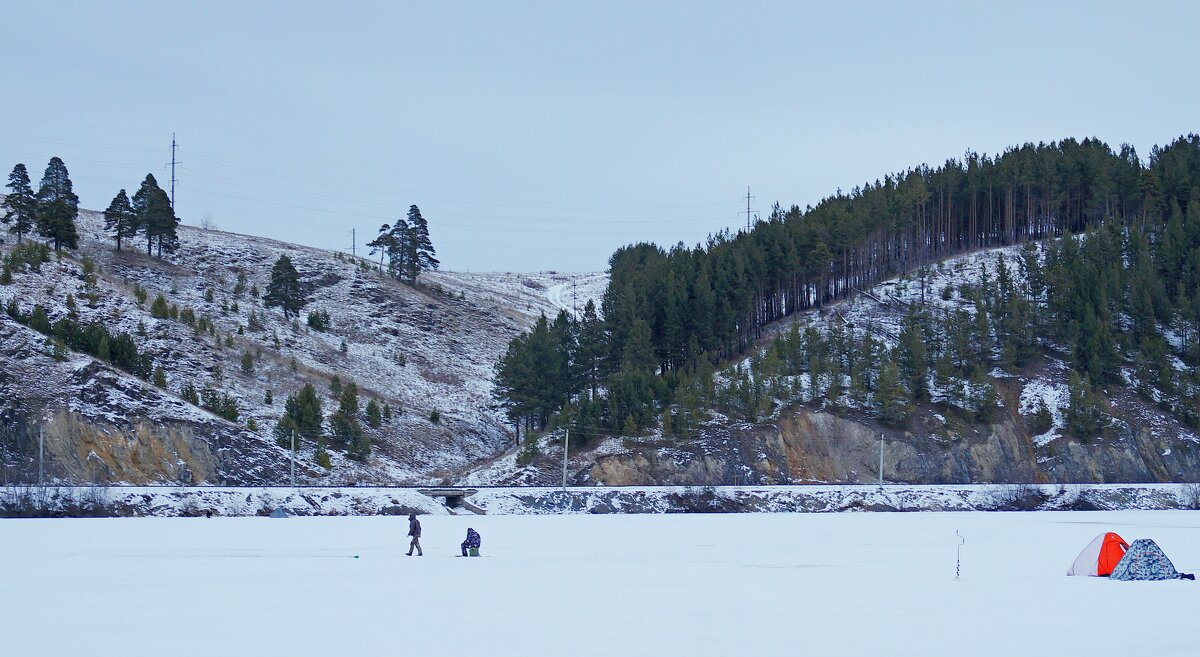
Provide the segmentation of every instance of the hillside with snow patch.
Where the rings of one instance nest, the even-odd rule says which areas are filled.
[[[1200,437],[1178,417],[1137,392],[1132,364],[1122,369],[1125,385],[1107,385],[1103,392],[1112,427],[1104,435],[1081,441],[1065,432],[1070,352],[1043,337],[1040,356],[1015,373],[996,368],[986,374],[997,393],[995,412],[987,423],[971,419],[972,409],[957,407],[971,382],[958,378],[940,384],[930,372],[931,401],[918,405],[910,424],[900,431],[880,424],[871,410],[844,393],[835,403],[814,392],[808,375],[786,377],[794,395],[772,400],[772,413],[756,421],[714,411],[692,439],[680,440],[655,429],[642,436],[572,439],[568,459],[569,480],[578,485],[727,485],[817,483],[868,483],[880,479],[880,442],[883,437],[883,480],[914,483],[1024,482],[1167,482],[1200,480]],[[734,369],[753,379],[752,363],[776,337],[811,328],[825,336],[833,329],[862,336],[866,330],[887,346],[895,346],[905,317],[914,307],[963,312],[973,317],[976,309],[968,289],[994,283],[1000,259],[1014,279],[1021,281],[1020,247],[1012,246],[969,253],[883,282],[819,309],[795,314],[769,327],[760,345],[717,375],[717,386],[731,386]],[[534,458],[523,464],[514,450],[469,475],[472,483],[551,484],[562,477],[563,442],[560,434],[538,439]],[[1043,404],[1049,412],[1049,427],[1041,427],[1035,417]]]
[[[122,483],[274,483],[289,475],[289,452],[277,445],[272,431],[288,398],[307,382],[316,386],[326,417],[338,407],[330,386],[333,378],[359,385],[361,409],[373,398],[393,411],[378,429],[362,423],[373,445],[365,462],[354,461],[335,448],[328,471],[313,462],[315,444],[301,445],[297,468],[300,479],[329,484],[434,482],[505,449],[513,439],[492,398],[492,367],[510,339],[544,313],[551,315],[602,293],[605,274],[431,272],[423,275],[419,287],[406,286],[377,272],[366,260],[262,238],[180,226],[180,252],[161,259],[149,256],[137,239],[119,252],[103,231],[101,214],[84,210],[79,217],[80,249],[33,271],[16,272],[10,285],[0,285],[0,307],[15,302],[23,314],[40,304],[52,322],[73,312],[79,323],[102,321],[113,334],[128,332],[165,372],[165,390],[75,352],[58,361],[46,337],[0,314],[0,454],[7,479],[27,479],[34,470],[35,439],[39,429],[45,434],[49,475],[64,481]],[[278,309],[265,309],[251,291],[265,291],[273,264],[281,254],[292,259],[309,300],[298,321],[285,320]],[[239,417],[233,423],[179,399],[187,384],[231,396]],[[201,330],[179,318],[153,318],[149,308],[160,293],[170,305],[211,322],[212,330]],[[327,332],[310,329],[303,320],[309,311],[328,312],[333,324]],[[83,257],[95,262],[98,272],[94,291],[84,282]],[[138,288],[146,290],[146,300],[136,298]]]

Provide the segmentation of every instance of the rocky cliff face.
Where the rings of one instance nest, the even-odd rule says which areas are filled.
[[[577,456],[576,482],[610,485],[699,485],[829,483],[869,483],[879,480],[880,435],[884,443],[884,481],[920,484],[988,482],[1072,483],[1200,481],[1200,444],[1159,438],[1149,427],[1117,432],[1111,436],[1085,443],[1064,437],[1041,447],[1030,438],[1017,419],[1007,417],[995,423],[953,430],[931,417],[917,421],[907,432],[883,429],[866,418],[856,418],[802,407],[785,413],[773,424],[712,426],[702,439],[685,443],[645,439],[623,441],[620,449],[597,450],[609,453],[584,452]]]
[[[47,480],[82,483],[132,483],[229,484],[283,482],[288,473],[288,453],[269,441],[198,409],[138,379],[104,366],[87,356],[72,355],[61,363],[43,353],[44,337],[3,317],[0,321],[0,417],[0,455],[4,482],[36,481],[40,433]]]

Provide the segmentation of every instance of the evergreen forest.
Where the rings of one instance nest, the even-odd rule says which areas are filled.
[[[1072,369],[1068,430],[1082,438],[1106,430],[1104,385],[1122,383],[1196,426],[1200,404],[1200,136],[1187,135],[1140,158],[1130,145],[1115,150],[1097,139],[1021,145],[994,156],[970,152],[936,167],[922,165],[834,194],[807,208],[776,206],[749,231],[721,232],[695,247],[637,244],[622,248],[610,257],[610,282],[599,309],[590,304],[579,317],[544,318],[512,342],[497,365],[497,398],[519,431],[533,432],[563,426],[580,436],[635,435],[657,425],[666,434],[689,437],[714,410],[755,422],[782,404],[831,400],[864,409],[884,424],[903,427],[918,404],[937,404],[985,422],[996,407],[993,370],[1019,371],[1047,352],[1063,357]],[[956,290],[929,290],[929,294],[963,295],[968,307],[950,313],[913,303],[898,335],[877,334],[871,326],[839,326],[825,332],[795,327],[764,343],[766,327],[782,319],[858,293],[883,280],[906,273],[919,277],[947,258],[979,250],[1023,244],[1018,262],[996,261],[981,284]]]

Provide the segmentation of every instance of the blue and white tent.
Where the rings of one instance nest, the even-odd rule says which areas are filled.
[[[1179,579],[1183,578],[1159,546],[1152,539],[1138,539],[1133,542],[1111,573],[1110,579],[1127,581],[1136,580],[1158,580]]]

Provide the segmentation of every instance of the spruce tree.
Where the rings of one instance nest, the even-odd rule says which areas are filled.
[[[18,245],[23,242],[23,237],[31,232],[35,226],[37,215],[37,200],[32,189],[30,179],[25,165],[18,163],[13,169],[9,176],[9,181],[6,186],[9,191],[0,207],[5,211],[0,217],[0,222],[11,225],[7,230],[17,236]]]
[[[291,261],[286,255],[281,255],[273,266],[271,280],[263,297],[264,306],[268,308],[278,306],[283,310],[285,318],[298,317],[300,309],[308,303],[299,282],[298,274]]]
[[[46,168],[36,196],[37,207],[36,222],[39,234],[52,242],[55,250],[60,251],[64,246],[70,249],[78,248],[78,238],[76,222],[78,214],[78,197],[73,191],[73,186],[66,167],[61,158],[53,157]]]
[[[104,212],[104,231],[113,233],[117,246],[117,251],[121,250],[123,239],[135,237],[137,230],[137,216],[127,195],[125,190],[121,189]]]

